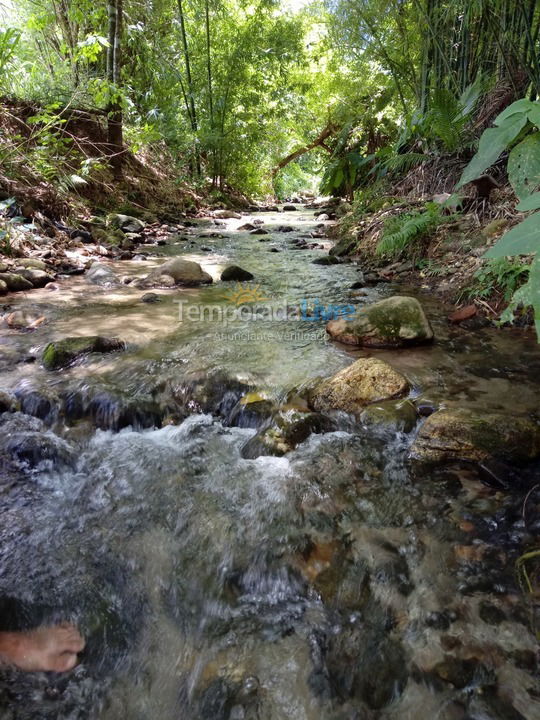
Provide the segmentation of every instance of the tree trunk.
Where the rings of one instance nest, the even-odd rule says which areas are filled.
[[[123,155],[123,127],[122,106],[120,96],[121,44],[122,20],[122,0],[108,0],[108,37],[109,45],[107,53],[107,78],[109,86],[109,101],[107,109],[108,125],[108,143],[110,155],[110,163],[116,179],[121,179],[122,175]]]

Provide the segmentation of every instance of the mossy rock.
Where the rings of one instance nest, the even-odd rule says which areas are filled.
[[[8,287],[5,281],[0,279],[0,295],[6,294],[8,291]]]
[[[32,283],[28,280],[23,277],[19,274],[13,273],[0,273],[0,280],[6,285],[8,290],[13,292],[16,291],[21,291],[30,290],[34,287]]]
[[[355,251],[357,244],[356,238],[350,237],[344,237],[335,245],[330,249],[329,253],[331,256],[340,257],[351,255]]]
[[[112,213],[107,218],[107,227],[114,230],[118,229],[124,232],[128,232],[139,233],[145,228],[145,223],[133,216],[116,213]]]
[[[522,464],[540,457],[540,425],[525,417],[513,417],[500,413],[479,413],[466,409],[445,409],[436,412],[429,416],[421,427],[410,451],[410,458],[418,462],[435,463],[457,461],[482,462],[492,457],[516,464]]]
[[[327,332],[333,339],[343,343],[366,347],[392,348],[431,343],[434,339],[434,333],[421,305],[415,298],[404,296],[394,296],[379,302],[357,309],[354,315],[333,320],[328,323],[326,328]]]
[[[87,337],[72,337],[49,343],[45,348],[42,355],[42,364],[48,370],[54,370],[66,367],[70,365],[78,359],[91,353],[106,353],[124,350],[126,345],[120,340],[116,338],[107,338],[99,336],[89,336]]]
[[[393,400],[373,404],[367,407],[360,415],[360,420],[365,424],[379,426],[396,431],[409,432],[415,427],[417,420],[417,412],[413,403],[409,399],[395,401]]]
[[[407,379],[388,364],[381,360],[374,358],[363,359],[358,360],[332,377],[321,382],[311,391],[309,398],[309,404],[315,410],[323,412],[334,410],[339,410],[358,415],[366,406],[386,400],[403,396],[409,391],[409,384]]]

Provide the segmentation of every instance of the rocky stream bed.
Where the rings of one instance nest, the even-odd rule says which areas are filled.
[[[159,232],[159,244],[139,244],[148,228],[116,223],[131,248],[112,262],[106,251],[84,274],[53,274],[46,261],[12,263],[5,272],[44,287],[5,294],[0,339],[0,589],[24,607],[22,623],[76,621],[88,642],[77,669],[62,675],[0,669],[1,719],[326,720],[511,720],[540,718],[537,629],[538,611],[524,581],[522,555],[540,546],[540,353],[534,339],[514,330],[468,329],[448,324],[446,308],[413,287],[368,283],[357,264],[329,258],[330,245],[314,212],[301,208],[176,224]],[[84,243],[70,251],[70,263],[80,263],[96,250]]]

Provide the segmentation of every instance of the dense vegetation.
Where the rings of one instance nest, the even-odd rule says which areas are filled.
[[[540,7],[535,0],[158,0],[109,0],[100,4],[80,0],[20,0],[3,8],[0,35],[0,92],[7,99],[0,128],[0,183],[9,195],[38,182],[58,193],[89,194],[92,188],[111,189],[129,181],[132,156],[162,172],[162,181],[216,200],[235,194],[284,198],[305,188],[349,199],[354,205],[345,226],[351,228],[365,213],[380,210],[386,200],[430,199],[435,192],[453,194],[445,211],[430,204],[407,209],[386,221],[376,253],[387,261],[400,258],[455,213],[472,207],[453,191],[474,181],[485,212],[492,186],[505,186],[509,177],[519,213],[539,209],[537,191],[540,186],[540,103]],[[491,256],[534,255],[538,242],[539,214],[532,214]],[[536,262],[529,276],[520,271],[516,304],[539,306]],[[99,120],[104,134],[80,133],[75,126],[83,112]],[[18,113],[25,120],[19,133],[8,120]],[[480,178],[489,171],[488,185]],[[27,103],[23,113],[17,103]]]

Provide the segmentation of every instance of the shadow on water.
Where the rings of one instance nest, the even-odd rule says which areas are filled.
[[[76,280],[53,301],[43,293],[30,300],[44,306],[50,323],[31,335],[5,335],[21,354],[56,337],[88,333],[117,334],[133,344],[125,354],[88,360],[66,372],[49,374],[35,365],[9,365],[4,384],[17,388],[23,409],[38,417],[13,413],[0,416],[3,434],[17,434],[16,462],[4,463],[1,482],[0,577],[2,593],[17,600],[14,613],[21,625],[68,618],[79,624],[88,642],[79,666],[68,675],[25,674],[3,668],[0,672],[0,717],[11,720],[58,718],[228,720],[406,720],[410,718],[539,718],[540,697],[530,610],[516,583],[514,563],[536,531],[523,518],[523,498],[502,494],[482,484],[477,467],[443,467],[412,474],[406,456],[413,435],[355,423],[338,415],[332,431],[312,435],[284,457],[243,458],[241,451],[261,421],[230,428],[231,411],[245,392],[262,392],[265,401],[281,402],[292,388],[339,369],[361,354],[327,342],[314,322],[264,322],[264,336],[253,340],[250,320],[234,319],[225,332],[219,320],[177,323],[177,292],[164,291],[161,303],[141,305],[138,292],[126,286],[113,295]],[[540,363],[536,347],[524,339],[487,330],[470,333],[449,328],[437,303],[425,301],[439,340],[432,348],[376,353],[403,371],[413,381],[415,395],[430,403],[537,412]],[[213,244],[203,263],[215,277],[230,259],[252,271],[271,301],[342,303],[359,270],[353,265],[326,267],[309,263],[321,252],[294,250],[291,233],[271,232],[270,242],[282,252],[269,254],[256,237],[234,232],[232,223],[225,238],[199,240]],[[209,288],[179,293],[195,302],[228,307],[222,282]],[[314,227],[313,216],[298,221],[292,213],[285,219],[301,234]],[[155,260],[144,267],[126,263],[121,272],[143,274]],[[283,215],[265,218],[271,230],[283,222]],[[370,288],[362,303],[377,299],[380,290]]]

